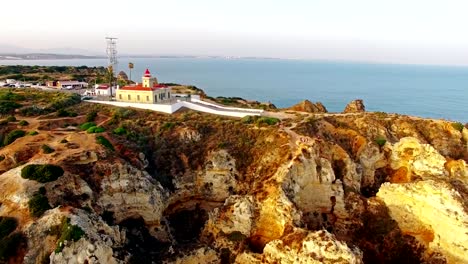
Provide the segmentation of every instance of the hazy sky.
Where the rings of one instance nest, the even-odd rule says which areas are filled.
[[[164,0],[135,0],[127,1],[113,0],[32,0],[14,1],[9,0],[1,2],[0,29],[0,43],[40,49],[70,47],[98,51],[105,51],[105,36],[117,36],[119,53],[210,55],[241,56],[260,56],[288,58],[374,61],[408,63],[463,64],[468,65],[468,0],[269,0]]]

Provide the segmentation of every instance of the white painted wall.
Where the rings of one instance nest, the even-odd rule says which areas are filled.
[[[230,107],[220,105],[204,101],[203,101],[198,97],[199,98],[195,97],[192,96],[191,101],[216,107],[221,109],[230,110],[235,110],[251,112],[256,113],[262,113],[265,111],[261,109],[250,109],[246,108]]]
[[[219,115],[235,117],[241,118],[250,115],[260,116],[260,113],[258,113],[247,111],[227,111],[221,108],[215,109],[192,103],[184,101],[179,101],[173,104],[145,104],[125,102],[107,101],[89,100],[88,102],[94,103],[98,103],[117,106],[120,107],[131,107],[141,109],[145,109],[171,114],[184,107],[197,111]]]

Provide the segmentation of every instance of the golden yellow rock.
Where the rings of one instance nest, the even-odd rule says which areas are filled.
[[[399,226],[403,233],[410,234],[420,239],[421,242],[429,244],[429,249],[434,252],[442,252],[447,259],[449,263],[468,263],[468,215],[466,209],[463,204],[461,195],[449,184],[441,181],[427,180],[412,183],[400,184],[394,184],[386,183],[382,185],[376,196],[383,200],[390,211],[392,218],[398,222]]]

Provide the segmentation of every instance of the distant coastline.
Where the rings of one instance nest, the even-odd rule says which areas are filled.
[[[95,59],[106,58],[103,56],[90,56],[86,55],[66,54],[61,54],[39,53],[28,53],[24,54],[8,53],[0,53],[0,60],[53,60],[62,59],[66,60],[71,59]]]
[[[44,53],[0,53],[0,60],[58,60],[81,59],[104,59],[108,57],[101,55],[90,55],[68,54]],[[178,59],[176,58],[185,59],[253,59],[272,60],[276,60],[280,58],[264,57],[254,57],[250,56],[248,57],[228,56],[192,55],[151,55],[139,54],[133,55],[127,54],[123,54],[118,57],[126,59],[133,58],[150,58],[173,59]]]

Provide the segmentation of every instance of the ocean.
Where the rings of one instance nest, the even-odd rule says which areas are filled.
[[[341,112],[349,101],[356,99],[363,99],[367,110],[414,115],[423,117],[440,118],[468,123],[468,67],[378,64],[292,60],[260,59],[219,59],[197,58],[137,58],[133,59],[121,58],[119,62],[119,69],[128,72],[127,64],[130,60],[135,66],[132,72],[132,80],[139,81],[146,67],[161,82],[167,82],[194,85],[202,89],[210,96],[232,96],[265,102],[270,101],[278,107],[287,107],[305,99],[322,102],[330,112]],[[0,65],[12,65],[16,64],[35,65],[106,66],[106,59],[74,59],[72,60],[40,60],[0,61]]]

